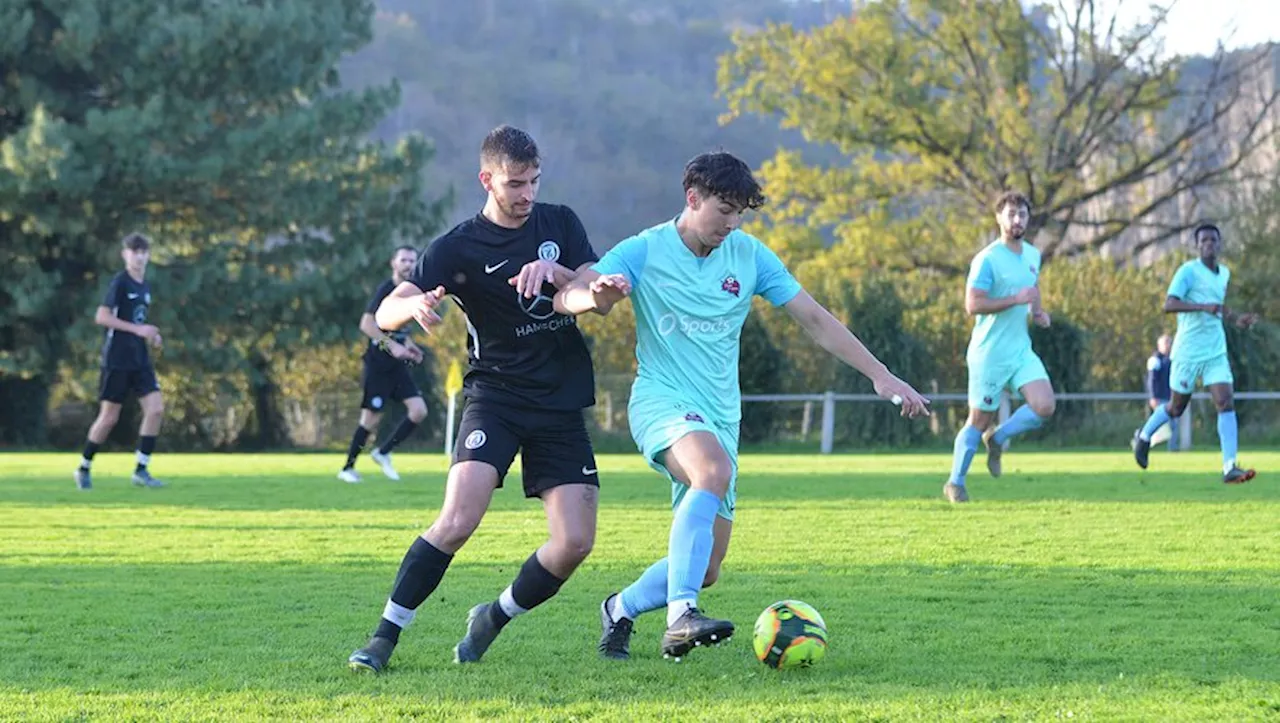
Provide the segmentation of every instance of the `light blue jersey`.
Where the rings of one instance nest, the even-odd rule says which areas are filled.
[[[1196,363],[1227,355],[1226,339],[1221,316],[1198,311],[1177,313],[1177,329],[1170,356],[1177,363]],[[1201,260],[1197,259],[1183,264],[1176,272],[1166,295],[1194,304],[1224,304],[1230,273],[1226,266],[1219,262],[1217,272],[1210,269]]]
[[[755,294],[778,306],[791,301],[802,289],[774,252],[753,236],[735,229],[720,246],[703,259],[694,255],[682,241],[672,220],[622,241],[592,267],[601,274],[624,274],[632,284],[631,298],[636,315],[638,372],[632,390],[632,400],[660,399],[687,404],[708,416],[707,423],[735,426],[742,416],[738,375],[741,331]]]
[[[976,255],[972,262],[966,287],[986,292],[989,298],[996,299],[1013,296],[1021,290],[1036,285],[1041,265],[1041,253],[1033,246],[1023,240],[1020,254],[1013,252],[1003,241],[995,240]],[[1029,304],[1018,304],[993,314],[977,314],[967,354],[967,360],[971,366],[980,366],[988,359],[1011,359],[1020,358],[1031,351],[1030,335],[1028,330]]]

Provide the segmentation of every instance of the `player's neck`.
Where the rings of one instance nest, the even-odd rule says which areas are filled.
[[[1001,238],[1001,242],[1011,250],[1015,252],[1021,252],[1023,241],[1022,237],[1006,237],[1002,234]]]
[[[140,283],[144,281],[145,277],[145,269],[141,271],[136,271],[127,267],[126,268],[126,273],[136,282]]]
[[[1201,263],[1215,273],[1217,273],[1219,268],[1218,260],[1215,258],[1208,258],[1208,259],[1201,257],[1200,259]]]
[[[528,219],[528,216],[516,218],[509,216],[502,211],[500,207],[491,196],[486,202],[481,213],[487,220],[501,227],[511,229],[517,229],[523,226]]]
[[[677,219],[675,224],[677,232],[683,244],[693,253],[695,257],[704,258],[708,256],[715,248],[703,244],[692,230],[688,228],[685,219],[683,211]]]

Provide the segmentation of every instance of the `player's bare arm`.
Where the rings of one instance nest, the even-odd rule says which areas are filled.
[[[394,358],[401,360],[414,360],[414,353],[405,345],[397,342],[379,328],[373,314],[366,313],[361,316],[359,324],[360,331],[374,342],[380,348],[384,350]]]
[[[967,314],[972,315],[997,313],[1021,304],[1031,304],[1034,309],[1039,309],[1040,297],[1038,287],[1029,287],[1022,289],[1012,296],[996,298],[990,298],[986,291],[970,287],[966,289],[965,310]]]
[[[405,281],[399,285],[381,302],[374,317],[376,326],[381,329],[399,330],[411,321],[416,321],[424,330],[429,331],[441,321],[435,309],[446,294],[443,287],[424,292],[411,282]]]
[[[151,342],[153,346],[158,347],[162,344],[162,339],[158,327],[150,324],[136,324],[117,318],[110,308],[105,306],[98,306],[95,315],[95,324],[115,330],[132,334]]]
[[[510,278],[507,282],[515,287],[518,292],[526,298],[533,298],[539,293],[543,284],[547,282],[558,289],[562,289],[578,277],[582,272],[590,267],[592,262],[585,263],[576,269],[571,269],[551,261],[537,260],[527,264],[521,268],[517,275]]]
[[[631,291],[630,284],[625,276],[621,274],[602,275],[590,268],[583,268],[573,281],[559,291],[554,300],[555,311],[567,315],[577,315],[588,312],[593,312],[603,315],[607,315],[614,305],[628,295]]]
[[[798,295],[784,306],[789,313],[821,347],[872,380],[877,395],[901,404],[903,416],[912,417],[929,414],[928,401],[908,384],[893,375],[883,363],[875,357],[857,337],[824,307],[813,299],[807,292],[802,290]]]

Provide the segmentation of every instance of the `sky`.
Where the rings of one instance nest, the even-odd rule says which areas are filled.
[[[1172,9],[1165,30],[1165,52],[1189,55],[1209,55],[1215,50],[1218,40],[1222,39],[1228,49],[1251,46],[1271,40],[1280,40],[1280,0],[1179,0]],[[1150,0],[1104,0],[1101,4],[1111,8],[1120,7],[1120,18],[1132,23],[1149,15]]]

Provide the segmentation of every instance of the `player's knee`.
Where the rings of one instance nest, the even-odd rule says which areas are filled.
[[[594,536],[586,531],[576,531],[567,534],[554,542],[559,549],[563,559],[576,565],[585,560],[593,550],[594,542]]]
[[[1047,419],[1053,416],[1056,410],[1056,398],[1050,397],[1047,399],[1039,399],[1030,403],[1032,410],[1035,414],[1043,419]]]
[[[447,551],[456,550],[462,547],[478,527],[480,518],[460,513],[447,513],[441,515],[433,524],[428,532],[431,541]]]
[[[708,491],[723,499],[729,488],[733,473],[732,465],[725,459],[708,463],[699,469],[690,471],[690,484],[693,488]]]
[[[419,399],[408,404],[407,409],[407,416],[413,423],[418,424],[424,420],[427,414],[427,408],[424,402]]]
[[[164,410],[163,400],[157,399],[148,404],[143,410],[144,416],[154,418],[163,416]]]
[[[1214,401],[1216,409],[1220,413],[1225,413],[1234,411],[1234,406],[1233,399],[1229,398],[1224,399],[1215,399]]]
[[[118,408],[103,407],[100,410],[96,421],[99,426],[114,427],[118,421],[120,412]]]

